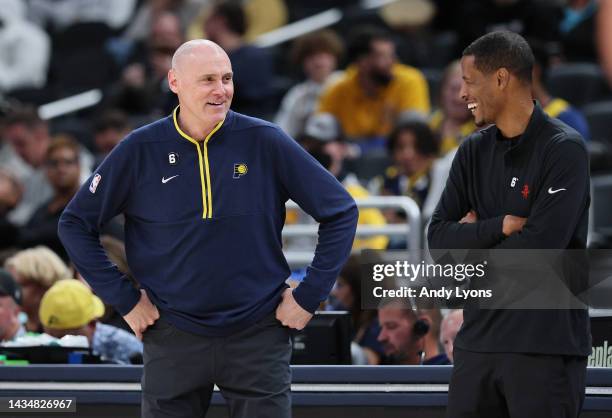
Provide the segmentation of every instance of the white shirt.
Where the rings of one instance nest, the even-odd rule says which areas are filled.
[[[20,0],[3,0],[0,9],[0,20],[3,24],[0,28],[0,92],[8,92],[20,88],[42,88],[46,82],[51,47],[49,36],[40,28],[25,20],[23,5]]]
[[[290,137],[297,138],[303,134],[307,118],[315,111],[317,106],[319,97],[323,89],[338,79],[342,72],[338,71],[333,73],[322,84],[311,80],[307,80],[292,87],[286,94],[282,100],[280,107],[275,119],[275,123],[279,125]]]
[[[51,23],[55,29],[63,29],[75,23],[92,22],[100,22],[105,23],[112,29],[117,29],[126,25],[135,12],[136,0],[30,0],[29,16],[32,21],[42,26]]]

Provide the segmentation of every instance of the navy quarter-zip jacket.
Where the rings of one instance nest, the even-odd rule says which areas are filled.
[[[282,251],[281,232],[284,224],[286,200],[292,199],[320,223],[318,244],[315,256],[304,280],[293,293],[299,305],[311,312],[326,298],[351,249],[358,215],[355,203],[339,182],[278,127],[267,122],[229,111],[225,119],[203,141],[196,141],[181,130],[177,122],[178,107],[172,115],[134,131],[115,148],[68,205],[59,222],[59,235],[71,259],[98,295],[124,315],[134,307],[141,296],[108,259],[99,242],[99,231],[108,220],[122,212],[125,216],[126,253],[132,274],[171,323],[183,330],[206,336],[226,336],[245,328],[274,310],[278,304],[290,271]]]
[[[586,247],[590,193],[588,155],[581,135],[561,121],[548,117],[537,102],[526,130],[518,139],[504,139],[494,125],[472,135],[462,143],[455,157],[444,191],[433,215],[428,230],[428,242],[431,249],[582,249]],[[587,310],[480,310],[467,303],[464,313],[464,323],[454,345],[465,350],[489,352],[524,352],[552,354],[586,355],[590,354],[590,329]],[[521,232],[505,237],[502,231],[503,219],[506,214],[528,218]],[[458,224],[459,220],[470,210],[476,210],[478,221],[472,224]]]

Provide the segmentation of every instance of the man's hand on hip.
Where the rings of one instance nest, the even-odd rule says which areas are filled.
[[[146,290],[140,289],[141,296],[139,301],[130,312],[123,317],[135,334],[138,339],[142,341],[142,335],[146,329],[156,321],[159,317],[159,312],[156,306],[152,304],[145,291]]]
[[[276,310],[276,318],[285,326],[299,330],[302,330],[310,320],[312,318],[313,314],[303,309],[295,300],[292,293],[292,289],[287,288],[282,295],[282,300]]]

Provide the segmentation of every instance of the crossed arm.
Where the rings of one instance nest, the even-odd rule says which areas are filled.
[[[527,218],[510,215],[505,215],[503,219],[502,230],[503,234],[507,237],[514,233],[522,231],[523,227],[527,220]],[[458,220],[460,224],[472,224],[478,222],[478,217],[475,211],[472,209],[464,215],[462,219]]]
[[[537,193],[531,207],[528,218],[507,214],[487,219],[479,219],[465,191],[469,189],[468,168],[465,153],[458,152],[454,162],[444,191],[432,218],[428,231],[429,247],[433,249],[551,249],[568,247],[579,224],[584,221],[583,215],[588,208],[589,194],[589,180],[588,159],[585,148],[578,141],[568,141],[554,145],[542,161],[541,178],[542,189]],[[548,187],[563,188],[561,193],[547,193]]]

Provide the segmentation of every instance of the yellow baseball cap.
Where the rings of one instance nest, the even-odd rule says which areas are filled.
[[[82,327],[94,319],[100,318],[104,313],[104,306],[100,298],[94,295],[86,285],[75,279],[64,279],[57,282],[45,293],[41,301],[39,309],[39,319],[44,326],[54,329],[73,329]]]

